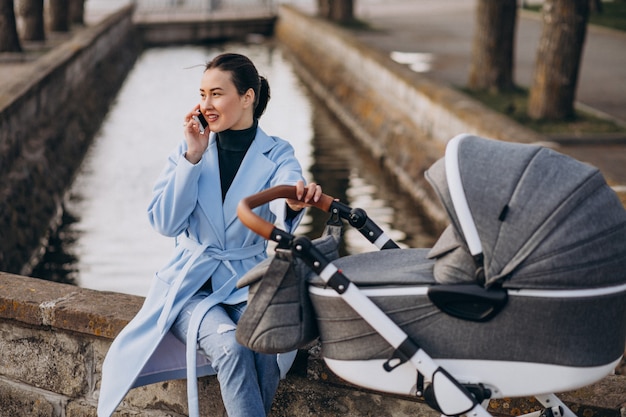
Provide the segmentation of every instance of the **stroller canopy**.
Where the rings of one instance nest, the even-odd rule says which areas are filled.
[[[482,261],[484,269],[484,285],[490,286],[498,283],[509,288],[566,289],[609,287],[626,282],[626,211],[614,192],[606,183],[598,169],[542,146],[502,142],[469,135],[459,135],[451,140],[446,149],[446,156],[435,163],[426,173],[426,177],[437,193],[450,218],[451,223],[432,250],[430,256],[436,258],[435,277],[439,282],[456,282],[474,280]]]

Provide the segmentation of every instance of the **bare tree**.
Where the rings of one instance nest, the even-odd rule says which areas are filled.
[[[338,22],[347,22],[354,19],[354,0],[318,0],[318,15],[327,19]]]
[[[20,28],[20,35],[23,40],[36,41],[41,41],[45,40],[44,18],[44,0],[17,0],[16,9],[18,19],[21,23]]]
[[[49,17],[49,29],[52,31],[62,32],[66,32],[70,30],[69,13],[69,0],[49,0],[49,11],[48,9]]]
[[[589,14],[589,0],[545,0],[542,13],[543,23],[543,28],[537,53],[536,65],[529,98],[527,113],[532,119],[544,119],[563,120],[574,116],[574,104],[581,58],[586,35],[586,31]]]
[[[495,92],[510,90],[514,87],[514,45],[517,14],[517,7],[516,0],[478,0],[476,11],[476,27],[474,31],[473,44],[468,82],[468,88],[479,91],[484,90]]]
[[[22,50],[17,31],[16,21],[13,0],[0,0],[0,52],[21,52]]]

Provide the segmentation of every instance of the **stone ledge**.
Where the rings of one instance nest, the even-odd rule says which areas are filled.
[[[47,326],[63,330],[67,330],[89,335],[113,339],[132,318],[140,308],[143,302],[142,297],[112,292],[103,292],[81,288],[67,284],[61,284],[34,278],[0,272],[0,319],[14,320],[34,326]]]
[[[142,297],[112,292],[103,292],[27,277],[0,272],[0,321],[17,321],[31,327],[42,327],[49,330],[59,330],[89,337],[95,336],[109,343],[138,311],[143,301]],[[325,365],[322,358],[317,355],[318,349],[300,351],[298,358],[287,379],[281,383],[275,409],[275,416],[294,416],[297,409],[313,409],[318,416],[323,403],[330,407],[325,416],[345,415],[347,409],[359,410],[358,403],[370,401],[377,410],[395,410],[386,415],[408,415],[419,411],[420,415],[432,416],[439,415],[418,399],[371,392],[348,383],[333,374]],[[578,416],[590,417],[626,417],[626,375],[610,375],[594,385],[558,395]],[[538,404],[530,398],[494,400],[490,405],[490,411],[495,415],[514,415],[535,410]],[[153,387],[133,390],[129,395],[133,403],[148,403],[156,398]],[[203,390],[212,395],[215,382],[211,377],[202,382]],[[15,390],[0,382],[0,389]],[[396,414],[396,410],[406,410],[406,414]],[[43,392],[41,386],[32,393]],[[94,369],[101,367],[99,362]],[[103,359],[97,354],[98,361]]]

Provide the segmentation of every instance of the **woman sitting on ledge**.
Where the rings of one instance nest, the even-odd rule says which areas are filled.
[[[268,81],[259,75],[254,65],[247,57],[236,54],[221,54],[207,64],[200,85],[200,102],[184,118],[184,139],[172,154],[154,188],[153,197],[148,209],[151,224],[161,234],[177,238],[173,257],[156,274],[142,309],[114,340],[103,365],[98,412],[99,417],[111,416],[130,388],[169,379],[187,377],[190,416],[199,416],[196,377],[216,372],[228,417],[245,417],[266,416],[269,412],[279,381],[291,365],[295,353],[277,356],[258,353],[238,344],[235,338],[236,325],[246,306],[247,289],[235,289],[237,280],[260,261],[267,257],[265,240],[244,226],[236,216],[236,207],[241,199],[273,186],[283,184],[295,185],[299,200],[275,201],[260,209],[259,215],[293,234],[302,217],[303,209],[322,195],[321,187],[313,182],[305,186],[300,164],[295,157],[293,147],[285,140],[267,135],[257,124],[270,98]],[[207,126],[203,129],[201,117],[206,118]]]

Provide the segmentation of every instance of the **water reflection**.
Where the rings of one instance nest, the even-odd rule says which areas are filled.
[[[42,278],[47,280],[62,283],[77,284],[78,271],[76,265],[77,259],[72,248],[78,238],[78,233],[74,230],[73,226],[78,220],[73,214],[66,210],[62,214],[61,224],[56,233],[49,237],[46,250],[39,264],[33,270],[30,276]]]
[[[324,192],[340,199],[353,207],[360,207],[394,239],[403,246],[422,247],[432,246],[432,235],[423,226],[419,213],[392,187],[372,160],[351,140],[350,135],[324,106],[310,95],[294,73],[282,50],[269,42],[254,45],[230,44],[210,47],[192,46],[149,49],[143,53],[129,75],[90,150],[80,174],[71,190],[67,204],[68,220],[63,230],[62,250],[71,261],[64,260],[61,265],[48,265],[38,269],[38,277],[48,270],[65,269],[69,278],[83,287],[146,295],[152,274],[168,259],[174,240],[159,235],[149,227],[146,212],[153,184],[164,164],[166,158],[182,137],[182,117],[198,100],[198,89],[204,63],[213,56],[226,50],[247,54],[271,83],[272,98],[260,124],[267,133],[288,139],[294,146],[308,178],[323,185]],[[313,237],[320,236],[328,215],[318,210],[311,210],[298,232]],[[376,249],[357,232],[346,226],[343,253],[357,253]],[[76,222],[69,218],[69,213],[77,217]]]

